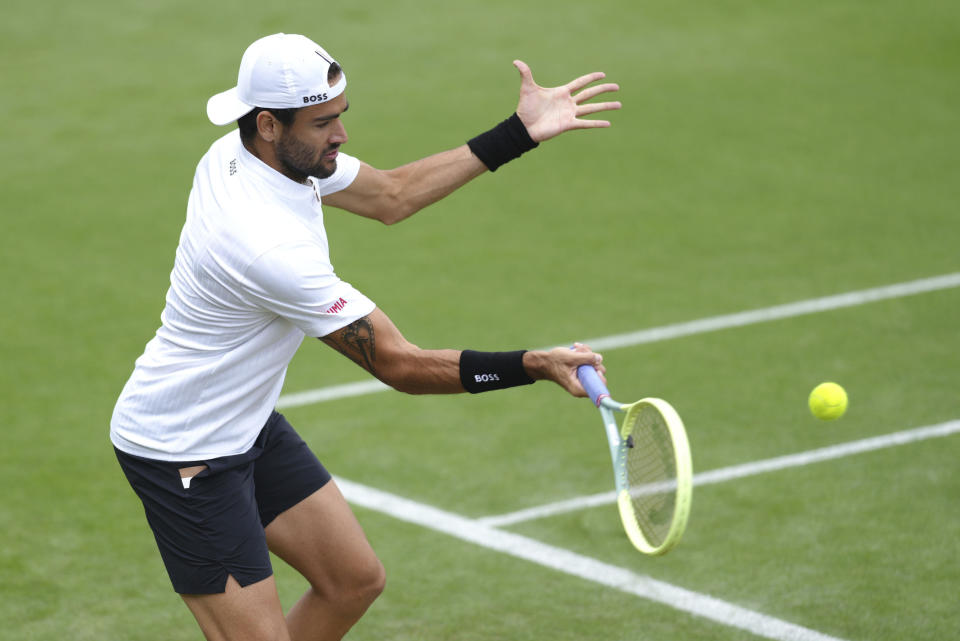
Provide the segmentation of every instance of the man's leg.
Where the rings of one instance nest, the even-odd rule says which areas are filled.
[[[310,582],[310,588],[288,614],[287,625],[291,641],[328,641],[341,639],[384,589],[385,571],[371,547],[361,527],[334,481],[330,480],[326,485],[275,518],[265,529],[269,549],[300,572]]]
[[[227,581],[225,592],[217,594],[180,595],[195,617],[208,641],[286,641],[290,640],[273,576],[242,588],[231,575]]]

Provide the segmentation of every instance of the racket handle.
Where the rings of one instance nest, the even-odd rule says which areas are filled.
[[[577,375],[579,380],[595,405],[599,407],[603,398],[610,397],[610,393],[595,368],[591,365],[580,365],[577,370]]]

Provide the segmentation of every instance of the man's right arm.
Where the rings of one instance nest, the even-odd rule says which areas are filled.
[[[467,391],[462,382],[462,351],[447,349],[436,350],[422,349],[406,340],[399,330],[381,310],[375,309],[372,313],[320,339],[352,360],[384,383],[402,392],[412,394],[443,394],[462,393]],[[575,349],[557,348],[547,351],[528,351],[522,354],[522,370],[531,380],[552,380],[575,396],[583,398],[586,394],[576,375],[577,366],[587,364],[595,366],[602,375],[601,357],[582,345],[577,345]],[[491,360],[494,364],[501,357],[494,355]]]

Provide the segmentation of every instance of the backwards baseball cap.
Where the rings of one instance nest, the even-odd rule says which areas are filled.
[[[258,39],[248,47],[241,58],[237,86],[212,96],[207,103],[207,115],[215,125],[225,125],[237,120],[257,107],[282,109],[308,106],[332,100],[346,89],[346,75],[341,71],[337,82],[332,86],[328,84],[328,72],[335,61],[322,47],[303,35],[278,33]]]

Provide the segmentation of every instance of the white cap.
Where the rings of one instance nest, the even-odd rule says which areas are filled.
[[[212,96],[207,103],[207,115],[215,125],[225,125],[238,119],[256,107],[280,109],[302,107],[329,101],[340,95],[346,89],[346,78],[342,70],[336,85],[330,86],[327,81],[329,69],[336,62],[323,48],[308,38],[301,35],[279,33],[264,37],[252,43],[243,54],[240,65],[237,86]]]

